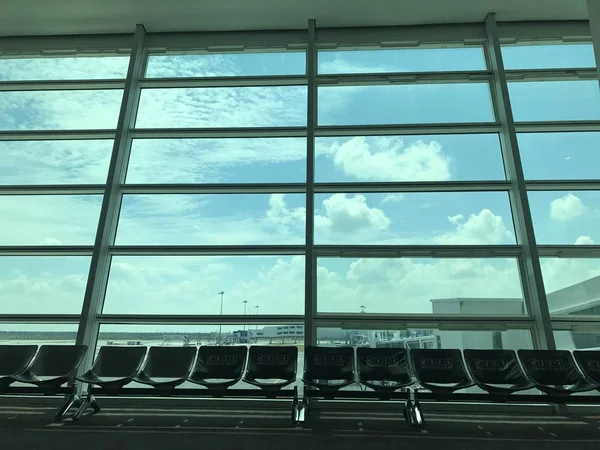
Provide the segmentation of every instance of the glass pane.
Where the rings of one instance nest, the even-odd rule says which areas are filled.
[[[515,350],[532,348],[531,334],[529,330],[503,329],[496,331],[447,330],[415,328],[411,327],[406,329],[382,329],[384,330],[337,328],[317,328],[317,345],[350,345],[358,347],[385,348],[405,348],[410,349],[415,348],[432,349],[441,348],[446,349],[450,348],[465,349],[510,349]]]
[[[229,194],[207,195],[162,195],[124,195],[117,235],[117,244],[122,245],[279,245],[303,244],[305,237],[305,195],[301,194],[284,195],[280,194],[247,194],[239,195]]]
[[[556,343],[557,349],[574,350],[596,350],[600,349],[600,332],[582,332],[563,330],[554,330],[554,336]],[[598,390],[593,394],[598,395]]]
[[[523,133],[518,135],[519,146],[525,178],[533,180],[540,179],[595,179],[600,178],[600,172],[598,168],[600,164],[600,132],[571,132],[569,133]]]
[[[47,323],[41,324],[37,323],[0,323],[0,345],[5,344],[15,344],[34,345],[53,344],[66,345],[75,343],[78,324],[55,324]]]
[[[600,315],[600,262],[596,259],[545,258],[541,260],[542,273],[550,311],[552,315]]]
[[[526,313],[520,281],[517,260],[510,258],[476,259],[391,258],[319,258],[317,272],[318,312],[347,313],[418,314],[463,315],[521,315]]]
[[[90,140],[86,141],[0,141],[0,184],[14,184],[18,185],[37,184],[100,184],[106,182],[113,142],[109,140]]]
[[[126,77],[129,61],[129,56],[120,56],[118,57],[56,57],[34,58],[0,58],[0,81],[49,80],[107,79],[117,79]]]
[[[590,44],[569,44],[547,45],[532,45],[502,46],[502,56],[505,68],[506,70],[517,69],[540,69],[596,67],[593,46],[590,42]]]
[[[318,91],[319,111],[319,125],[350,125],[440,123],[477,122],[488,122],[494,120],[488,85],[484,83],[471,83],[467,84],[431,84],[372,86],[334,86],[320,87]]]
[[[346,182],[357,181],[382,182],[472,180],[503,180],[505,177],[499,139],[497,135],[464,135],[394,136],[354,137],[316,138],[316,182]]]
[[[318,71],[322,74],[358,73],[412,72],[460,71],[475,70],[485,70],[485,60],[481,46],[472,48],[420,49],[356,50],[352,51],[319,51],[318,58]]]
[[[102,195],[32,195],[28,196],[14,195],[0,196],[0,231],[0,245],[92,245],[95,239],[102,200]]]
[[[141,314],[222,315],[287,314],[304,314],[304,256],[233,256],[229,257],[165,256],[114,256],[112,261],[105,303],[103,312],[109,314]],[[221,298],[218,293],[224,291],[221,311]]]
[[[268,127],[291,126],[306,126],[306,87],[286,86],[282,87],[204,88],[145,89],[142,91],[136,126],[142,128],[157,128],[216,127]]]
[[[600,218],[600,191],[575,191],[571,192],[561,191],[537,191],[529,193],[530,206],[535,230],[536,239],[539,244],[576,244],[580,245],[600,243],[600,236],[598,225]]]
[[[0,258],[0,314],[80,314],[83,301],[91,257],[68,257],[46,256],[41,257],[23,256],[6,256]]]
[[[176,77],[212,77],[294,75],[305,74],[306,56],[304,52],[275,52],[271,53],[248,53],[226,54],[196,54],[174,55],[149,55],[146,77],[151,78]]]
[[[286,138],[254,139],[208,139],[142,140],[138,139],[133,141],[127,176],[127,183],[261,183],[304,182],[306,178],[306,140],[302,138]]]
[[[430,245],[470,245],[515,244],[513,223],[507,194],[503,192],[453,192],[451,193],[419,193],[319,194],[315,195],[315,239],[317,244],[334,244],[413,245],[417,244]],[[295,209],[283,207],[276,214],[288,218],[295,213]]]
[[[600,119],[600,92],[598,81],[594,80],[587,81],[564,81],[542,82],[509,82],[509,92],[515,121],[596,120]]]
[[[111,129],[116,127],[122,96],[122,90],[95,90],[93,91],[13,91],[0,93],[0,130],[93,129]]]

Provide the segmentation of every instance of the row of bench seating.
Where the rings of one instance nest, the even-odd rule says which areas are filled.
[[[339,398],[405,400],[404,417],[411,425],[424,426],[424,418],[419,402],[419,389],[427,389],[434,400],[455,400],[468,394],[451,395],[456,391],[476,385],[487,392],[488,399],[494,401],[509,401],[510,394],[534,388],[541,390],[546,396],[529,396],[526,400],[562,403],[572,394],[600,388],[600,351],[564,351],[519,350],[518,355],[512,350],[465,350],[464,354],[457,349],[414,349],[409,352],[402,348],[357,348],[349,347],[305,347],[303,379],[304,391],[300,397],[297,385],[292,390],[282,389],[296,381],[298,349],[294,346],[220,346],[180,347],[105,346],[101,348],[91,369],[77,376],[77,372],[87,350],[85,346],[44,345],[40,347],[28,345],[0,346],[0,393],[68,394],[67,400],[56,416],[59,421],[73,406],[78,408],[73,417],[76,421],[91,406],[95,412],[101,411],[94,395],[149,395],[148,389],[125,388],[129,383],[136,382],[154,387],[154,395],[184,395],[292,397],[291,415],[293,422],[304,422],[312,398]],[[87,397],[83,402],[76,396],[73,384],[75,380],[88,384]],[[174,389],[187,381],[200,385],[205,389]],[[241,381],[261,389],[227,389]],[[371,391],[343,390],[357,382]],[[37,386],[32,390],[11,386],[15,381]]]

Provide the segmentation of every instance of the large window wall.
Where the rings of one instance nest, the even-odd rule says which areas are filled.
[[[600,296],[599,195],[600,93],[587,23],[539,27],[534,24],[496,24],[491,16],[485,24],[365,29],[319,29],[310,21],[308,30],[282,32],[147,34],[140,25],[134,35],[35,40],[0,40],[0,328],[5,338],[59,342],[187,344],[201,343],[330,344],[529,348],[592,346],[599,332]]]

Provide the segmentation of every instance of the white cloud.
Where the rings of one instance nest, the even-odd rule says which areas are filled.
[[[512,234],[507,228],[501,216],[494,214],[490,209],[482,209],[479,213],[470,215],[468,219],[464,222],[464,215],[459,215],[448,217],[449,222],[456,226],[456,230],[442,234],[433,239],[438,243],[444,245],[459,245],[457,244],[470,245],[501,244],[509,243],[513,240]]]
[[[595,242],[591,237],[587,236],[580,236],[576,239],[575,244],[576,245],[593,245],[596,243]]]
[[[318,227],[335,232],[349,233],[364,230],[386,230],[389,226],[391,221],[380,208],[368,207],[366,197],[362,195],[349,196],[337,193],[323,201],[323,215],[315,214],[315,227]]]
[[[383,204],[391,202],[399,202],[405,199],[404,194],[398,193],[394,193],[392,194],[388,194],[383,198],[382,202]]]
[[[570,193],[562,197],[553,200],[550,205],[550,214],[551,218],[560,221],[569,221],[577,218],[584,214],[584,205],[580,198]]]
[[[331,146],[330,154],[333,158],[335,165],[343,170],[346,175],[367,181],[443,181],[451,178],[450,169],[450,160],[442,151],[441,145],[434,140],[427,143],[420,141],[413,142],[406,148],[401,139],[394,137],[379,137],[373,138],[355,137],[341,144],[335,143]]]

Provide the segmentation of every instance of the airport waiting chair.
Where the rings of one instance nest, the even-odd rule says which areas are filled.
[[[446,400],[456,391],[470,387],[474,385],[465,368],[461,351],[457,349],[410,349],[410,358],[413,372],[420,387],[427,389],[440,401]],[[420,406],[418,392],[419,388],[415,387],[413,403],[410,410],[410,421],[412,425],[425,428],[425,420]]]
[[[598,388],[598,384],[591,382],[582,374],[574,360],[571,352],[564,350],[519,350],[518,355],[524,370],[529,379],[534,383],[536,388],[549,395],[554,403],[564,403],[570,394],[592,391]]]
[[[356,383],[355,369],[354,364],[354,347],[329,347],[307,346],[305,349],[305,357],[303,383],[306,385],[317,388],[327,394],[332,394],[342,388]]]
[[[77,411],[73,416],[73,420],[78,420],[89,407],[93,408],[94,412],[98,413],[101,409],[94,397],[94,386],[97,386],[106,393],[113,393],[117,394],[120,389],[131,382],[138,374],[146,356],[147,347],[143,346],[124,347],[114,346],[103,346],[100,349],[92,368],[80,376],[76,377],[77,380],[88,384],[87,396]]]
[[[296,382],[298,350],[297,346],[250,346],[248,354],[248,366],[245,374],[243,378],[244,382],[258,387],[268,392],[277,390]]]
[[[468,370],[475,385],[489,393],[493,400],[500,401],[504,397],[513,393],[530,389],[536,387],[527,377],[521,368],[518,361],[516,354],[513,350],[481,350],[467,349],[463,352]]]
[[[9,385],[14,382],[14,377],[26,371],[38,350],[38,345],[0,345],[0,393],[5,392]]]
[[[241,379],[245,369],[248,351],[247,346],[200,346],[195,366],[191,374],[188,378],[190,382],[204,386],[211,390],[221,390],[226,389],[238,383]]]
[[[152,386],[163,395],[170,395],[175,387],[179,386],[187,380],[193,367],[197,352],[196,346],[178,347],[164,347],[154,346],[149,348],[147,357],[142,369],[133,379],[134,382]]]
[[[83,345],[42,345],[33,360],[30,366],[22,373],[11,377],[13,381],[36,385],[44,395],[56,395],[61,387],[65,384],[73,381],[79,367],[82,362],[87,350],[87,346]],[[56,420],[61,420],[71,407],[79,407],[81,402],[78,396],[72,391],[67,400],[60,409],[56,415]]]
[[[407,358],[407,351],[403,348],[373,348],[357,347],[358,377],[359,383],[382,395],[382,398],[386,398],[393,392],[413,384],[413,380],[411,376]]]
[[[598,389],[600,392],[600,351],[596,350],[575,350],[573,354],[582,372],[589,381],[598,385]]]

